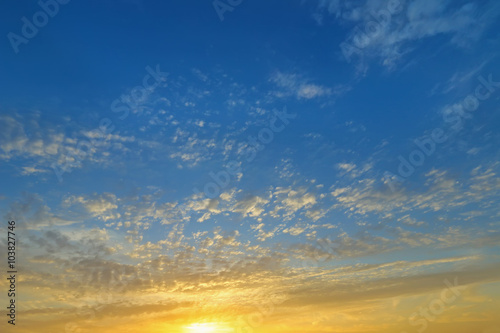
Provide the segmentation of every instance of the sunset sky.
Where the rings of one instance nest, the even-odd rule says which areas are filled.
[[[1,277],[0,284],[1,332],[32,333],[106,333],[125,332],[164,333],[383,333],[500,333],[500,111],[500,2],[496,0],[310,0],[273,1],[253,0],[194,0],[170,1],[137,0],[3,1],[0,5],[0,150]],[[9,220],[16,220],[16,326],[8,324],[7,225]]]

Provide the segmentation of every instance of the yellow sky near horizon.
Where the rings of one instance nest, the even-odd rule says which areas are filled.
[[[358,264],[327,270],[319,267],[293,268],[270,270],[254,271],[253,275],[244,269],[199,275],[195,284],[189,274],[170,283],[151,276],[150,284],[146,285],[143,278],[121,276],[119,284],[104,270],[94,277],[98,280],[78,285],[75,280],[45,281],[36,280],[41,277],[26,269],[18,283],[22,291],[19,298],[17,332],[109,333],[113,332],[184,333],[236,332],[255,333],[372,332],[407,333],[416,332],[465,333],[470,332],[499,333],[500,323],[497,312],[500,307],[499,265],[483,263],[479,270],[477,266],[482,260],[478,256],[449,258],[431,261],[386,263],[377,265]],[[418,267],[440,266],[453,263],[456,272],[450,270],[429,274]],[[466,270],[476,266],[476,271]],[[2,280],[1,287],[7,286]]]

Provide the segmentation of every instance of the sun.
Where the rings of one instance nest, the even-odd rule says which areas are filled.
[[[195,323],[188,326],[187,325],[185,332],[188,333],[215,333],[224,332],[228,332],[231,330],[227,330],[226,327],[213,323]]]

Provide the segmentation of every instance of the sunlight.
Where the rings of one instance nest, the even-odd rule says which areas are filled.
[[[230,332],[234,330],[232,330],[217,324],[213,323],[197,323],[193,324],[189,325],[191,326],[187,326],[185,332],[188,333],[213,333],[226,332]]]
[[[199,323],[195,324],[191,324],[193,325],[187,327],[188,331],[188,332],[195,333],[215,333],[216,331],[216,326],[215,324],[207,323]]]

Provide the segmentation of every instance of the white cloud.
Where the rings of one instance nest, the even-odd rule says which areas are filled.
[[[384,66],[393,67],[400,61],[403,55],[412,51],[415,46],[414,42],[422,39],[440,35],[446,35],[450,43],[462,47],[467,47],[479,40],[482,34],[496,19],[500,13],[500,7],[497,1],[485,1],[481,3],[457,3],[449,0],[443,1],[424,0],[400,1],[402,10],[390,15],[390,24],[378,25],[375,17],[382,11],[387,11],[389,2],[384,0],[369,0],[360,5],[359,1],[349,0],[345,1],[331,0],[319,0],[319,10],[324,10],[333,15],[342,23],[351,26],[351,32],[346,39],[347,43],[361,50],[358,56],[354,55],[352,57],[358,57],[358,70],[365,71],[368,65],[368,59],[379,59]],[[377,24],[377,30],[373,33],[367,35],[365,29]],[[355,43],[355,39],[363,41]]]
[[[321,85],[309,83],[308,80],[302,78],[296,74],[285,73],[278,71],[271,76],[270,81],[277,85],[280,90],[274,93],[277,97],[283,97],[294,96],[299,99],[313,99],[319,97],[329,96],[341,94],[350,89],[348,87],[340,85],[332,89]]]
[[[94,194],[90,197],[78,196],[71,196],[66,199],[65,203],[69,205],[77,203],[81,204],[92,216],[98,217],[103,220],[106,221],[119,218],[121,215],[118,213],[113,213],[118,207],[117,203],[117,199],[116,195],[109,193],[105,193],[101,195]]]
[[[215,139],[199,139],[197,133],[192,134],[179,128],[178,128],[172,140],[176,145],[169,148],[176,151],[172,153],[168,157],[178,161],[178,167],[182,168],[185,166],[191,168],[208,159],[213,156],[215,148],[217,147]]]
[[[81,168],[86,161],[103,165],[112,161],[110,151],[121,152],[131,151],[124,145],[135,142],[135,137],[126,137],[115,134],[100,135],[98,130],[74,132],[73,136],[68,136],[53,124],[43,123],[43,129],[40,124],[40,115],[36,113],[22,117],[18,115],[0,115],[0,126],[3,130],[0,136],[0,160],[20,160],[21,175],[29,175],[46,173],[53,170],[68,172],[75,168]],[[27,162],[31,165],[21,165]]]
[[[286,188],[282,188],[278,187],[273,193],[273,201],[275,205],[274,209],[270,212],[271,216],[276,218],[280,217],[286,220],[291,219],[299,210],[304,209],[309,209],[314,206],[317,202],[316,196],[312,192],[307,192],[306,188],[302,187],[295,190],[290,187]]]
[[[22,167],[22,171],[21,174],[24,175],[28,175],[42,173],[46,173],[50,171],[46,169],[39,169],[35,167]]]
[[[260,197],[256,196],[252,196],[242,200],[239,200],[236,204],[232,209],[232,211],[240,213],[244,216],[258,217],[266,210],[262,207],[270,201]]]

